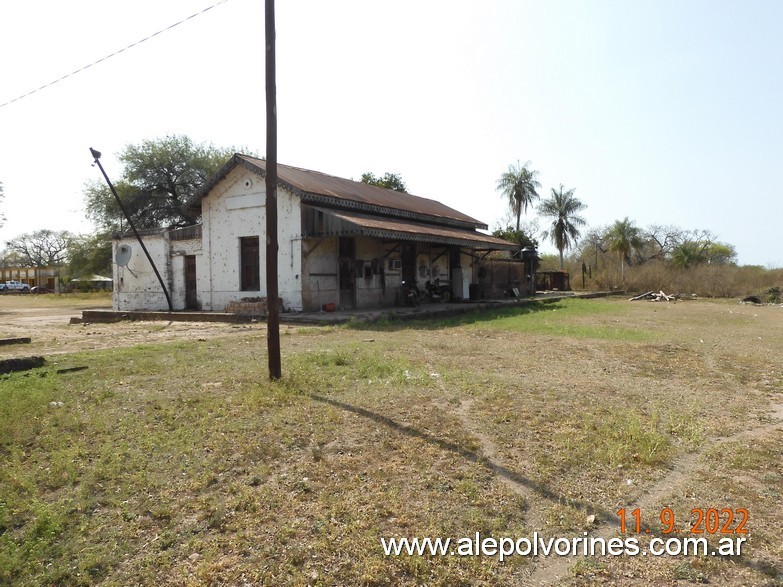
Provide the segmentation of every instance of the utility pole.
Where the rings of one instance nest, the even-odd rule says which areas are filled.
[[[274,0],[265,0],[266,91],[266,218],[266,271],[268,316],[267,321],[267,337],[269,376],[270,380],[281,379],[281,366],[279,320],[280,311],[278,285],[278,221],[277,198],[277,134],[275,48],[275,23]]]

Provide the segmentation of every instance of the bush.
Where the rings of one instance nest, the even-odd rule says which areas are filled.
[[[588,281],[588,289],[605,290],[623,289],[629,292],[663,291],[668,294],[674,294],[689,297],[693,294],[702,297],[712,297],[735,298],[765,292],[761,297],[772,303],[779,303],[783,292],[780,286],[783,282],[783,269],[768,269],[758,266],[745,266],[704,264],[688,268],[679,268],[665,262],[651,262],[625,268],[624,281],[620,274],[620,268],[606,265],[599,271],[593,271],[592,279]],[[572,284],[581,284],[581,279],[572,279]]]

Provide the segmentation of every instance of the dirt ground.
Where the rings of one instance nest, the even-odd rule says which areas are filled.
[[[206,339],[234,332],[265,328],[260,324],[241,325],[222,323],[199,323],[152,321],[125,322],[110,324],[70,324],[71,317],[80,318],[83,310],[112,309],[109,298],[70,299],[62,296],[6,295],[0,297],[0,338],[32,338],[31,343],[0,346],[0,359],[37,355],[47,356],[80,351],[132,346],[143,343],[159,343],[187,339]]]

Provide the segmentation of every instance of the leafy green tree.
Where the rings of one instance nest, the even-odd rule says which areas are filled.
[[[539,214],[551,220],[550,228],[544,234],[544,238],[549,238],[559,251],[560,269],[564,267],[563,251],[572,247],[581,235],[578,227],[586,225],[586,220],[578,214],[588,207],[574,196],[575,189],[565,190],[561,183],[558,191],[551,187],[551,196],[540,204],[538,208]]]
[[[377,177],[371,172],[366,172],[362,174],[360,182],[400,192],[407,193],[407,188],[400,175],[395,173],[386,172],[382,177]]]
[[[74,237],[69,245],[68,254],[69,264],[68,273],[72,278],[87,277],[94,275],[110,276],[112,271],[111,244],[111,235],[107,233],[97,233],[92,235]]]
[[[509,166],[508,170],[501,175],[496,184],[496,190],[501,191],[503,197],[508,200],[509,207],[516,220],[516,230],[520,230],[520,221],[522,213],[527,211],[528,207],[532,207],[533,201],[539,199],[539,195],[536,190],[540,185],[538,178],[539,172],[529,168],[532,162],[528,161],[523,166],[519,163]]]
[[[208,144],[196,144],[185,135],[176,135],[154,140],[147,140],[138,145],[127,145],[117,158],[123,165],[122,175],[112,182],[137,227],[142,229],[183,227],[197,223],[200,216],[189,209],[189,204],[202,184],[220,168],[235,153],[233,148],[221,149]],[[107,185],[102,179],[89,182],[85,187],[84,193],[87,216],[103,231],[117,231],[122,225],[122,215]]]
[[[495,229],[492,233],[493,236],[518,244],[520,249],[529,246],[534,248],[538,248],[538,241],[525,231],[516,229],[510,225],[505,226],[507,227]]]
[[[696,242],[690,241],[686,241],[676,246],[672,252],[672,262],[675,266],[683,268],[688,268],[692,266],[700,264],[703,260],[701,253],[701,248]]]
[[[676,246],[672,252],[671,259],[672,263],[677,267],[686,268],[706,263],[715,264],[726,264],[736,262],[736,251],[732,245],[716,242],[709,240],[687,240]]]
[[[609,250],[615,252],[619,255],[621,262],[621,275],[624,280],[624,268],[626,264],[630,264],[632,252],[642,246],[643,242],[641,235],[641,230],[626,216],[623,220],[616,221],[609,229],[606,234],[606,238]]]
[[[6,251],[15,255],[23,266],[33,267],[61,266],[66,262],[68,251],[73,235],[67,231],[55,231],[43,229],[33,232],[20,235],[6,243]]]
[[[707,247],[705,251],[706,262],[712,264],[729,264],[736,263],[737,257],[735,246],[725,243],[714,242]]]

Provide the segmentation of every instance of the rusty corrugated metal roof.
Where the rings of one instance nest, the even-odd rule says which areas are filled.
[[[425,242],[449,245],[464,246],[475,249],[510,250],[519,249],[518,245],[493,236],[483,234],[473,230],[439,226],[428,224],[365,215],[331,209],[323,209],[322,211],[342,221],[345,226],[340,232],[346,234],[358,234],[379,238]],[[303,235],[306,236],[327,236],[322,234]]]
[[[302,196],[304,202],[329,207],[348,208],[359,211],[446,224],[459,227],[487,229],[487,225],[480,221],[434,200],[383,188],[306,169],[278,164],[278,179],[280,183]],[[236,153],[199,191],[191,206],[199,207],[202,198],[237,165],[242,165],[264,176],[266,163],[264,160]]]

